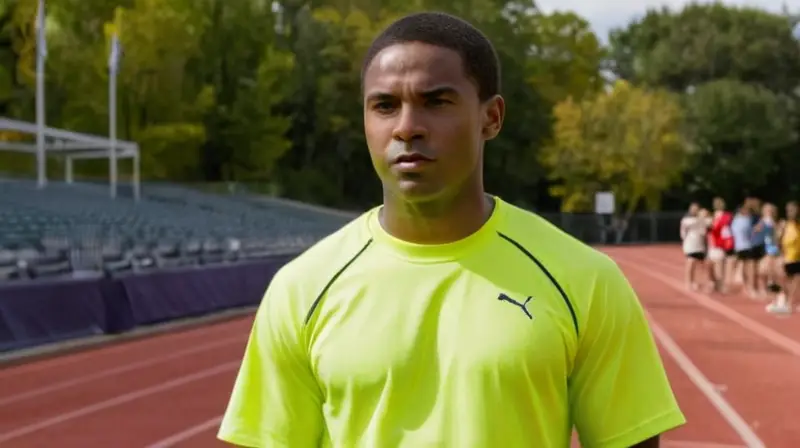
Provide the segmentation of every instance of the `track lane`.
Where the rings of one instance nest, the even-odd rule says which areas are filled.
[[[86,371],[64,379],[54,378],[45,382],[26,382],[21,385],[9,380],[9,388],[13,387],[15,391],[11,395],[0,398],[0,408],[47,394],[51,394],[65,389],[79,387],[85,384],[131,372],[152,368],[156,369],[168,363],[181,362],[190,355],[201,355],[217,348],[240,349],[247,340],[243,335],[220,338],[216,338],[212,341],[194,346],[183,348],[161,355],[154,355],[142,360],[132,359],[125,363],[101,368],[97,365],[91,365]]]
[[[646,263],[637,255],[631,255],[617,249],[613,255],[625,272],[646,308],[676,341],[692,360],[723,392],[725,397],[745,419],[767,446],[778,448],[797,446],[800,441],[800,427],[796,426],[795,403],[800,397],[800,358],[728,318],[703,307],[686,292],[670,283],[659,280],[656,273],[646,274],[643,265],[662,272],[656,265]]]
[[[50,425],[45,428],[30,432],[11,441],[15,447],[30,448],[46,446],[54,440],[58,440],[60,446],[111,446],[121,448],[142,448],[152,440],[161,439],[175,432],[175,428],[190,424],[202,416],[215,413],[228,395],[239,361],[227,361],[182,377],[176,380],[155,382],[148,387],[126,392],[130,399],[94,412],[90,412],[68,421]],[[109,401],[118,398],[113,396]],[[149,390],[154,392],[145,394]]]
[[[231,320],[182,330],[177,332],[160,334],[140,339],[119,342],[78,352],[64,354],[0,368],[0,384],[13,385],[8,388],[4,387],[0,393],[0,398],[17,393],[23,388],[34,387],[51,382],[53,378],[62,378],[80,375],[97,363],[108,366],[124,364],[133,359],[146,359],[154,353],[166,353],[188,347],[202,341],[228,337],[248,332],[254,318],[251,315]]]
[[[81,386],[63,389],[28,400],[21,401],[0,409],[0,445],[4,442],[9,432],[18,431],[22,428],[31,428],[43,422],[52,421],[80,410],[88,409],[123,395],[178,379],[185,378],[204,370],[214,368],[225,362],[239,362],[244,345],[244,339],[238,346],[220,347],[187,356],[178,362],[169,362],[159,366],[125,372],[111,377],[106,377]],[[125,421],[150,420],[149,414],[131,413]],[[45,427],[37,429],[36,433],[46,433],[49,427],[63,425],[55,422]],[[202,389],[196,389],[194,395],[201,397],[208,392]],[[86,416],[82,415],[67,421],[84,421]],[[191,417],[187,414],[174,414],[175,419]],[[108,412],[105,408],[85,414]],[[116,406],[131,408],[124,402]],[[157,399],[154,408],[162,401]]]
[[[0,383],[5,376],[26,389],[0,392],[0,399],[53,382],[79,379],[86,375],[176,353],[227,335],[242,337],[241,346],[221,347],[187,356],[188,364],[175,359],[72,386],[0,407],[0,433],[78,410],[112,400],[111,405],[35,431],[8,442],[21,448],[44,446],[58,439],[61,446],[99,446],[164,448],[168,446],[207,448],[228,446],[215,440],[217,428],[212,422],[224,409],[236,373],[233,368],[114,404],[114,398],[148,389],[218,367],[225,362],[238,364],[252,319],[248,318],[101,348],[19,366],[19,372],[0,371]],[[631,272],[631,280],[654,319],[665,328],[702,370],[721,387],[726,398],[751,422],[757,414],[756,429],[770,447],[796,446],[799,439],[785,428],[787,422],[760,411],[752,397],[761,397],[755,402],[793,417],[786,409],[786,389],[774,385],[776,375],[769,366],[784,364],[783,372],[792,373],[797,366],[786,369],[785,353],[775,353],[774,347],[705,309],[656,280]],[[677,448],[727,448],[744,445],[736,434],[668,354],[661,352],[665,365],[689,424],[668,434],[665,446]],[[627,250],[640,255],[644,250],[640,248],[613,249],[607,252],[625,259]],[[670,275],[675,273],[651,260],[637,262]],[[3,427],[10,413],[29,415],[23,420]],[[739,391],[742,383],[753,390],[744,394]],[[663,252],[651,258],[669,260]],[[37,414],[35,407],[52,408]],[[765,417],[772,421],[765,424],[758,420]]]
[[[707,296],[713,298],[731,309],[792,339],[800,344],[800,325],[796,319],[773,315],[764,311],[768,301],[764,300],[751,299],[739,293],[729,294],[704,294]],[[658,271],[663,274],[683,283],[683,259],[680,248],[659,248],[652,252],[644,252],[628,253],[624,255]]]

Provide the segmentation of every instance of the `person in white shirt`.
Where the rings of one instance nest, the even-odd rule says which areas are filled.
[[[711,221],[708,210],[702,208],[696,203],[692,203],[689,208],[687,215],[682,218],[680,225],[680,234],[682,242],[682,248],[686,258],[685,278],[687,287],[693,290],[699,290],[699,285],[696,278],[696,272],[698,267],[710,267],[706,262],[707,252],[707,234]],[[714,283],[714,274],[713,270],[709,268],[708,273],[709,279]]]

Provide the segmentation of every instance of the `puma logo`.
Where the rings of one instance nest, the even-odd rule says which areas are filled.
[[[533,320],[533,315],[527,310],[527,304],[532,300],[532,296],[528,296],[524,303],[521,303],[517,301],[502,293],[498,295],[498,300],[508,302],[519,307],[525,314],[529,319]]]

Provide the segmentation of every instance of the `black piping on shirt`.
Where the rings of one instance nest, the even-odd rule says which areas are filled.
[[[339,276],[369,247],[373,240],[370,238],[358,252],[352,257],[349,260],[343,267],[338,270],[335,274],[328,282],[314,301],[306,316],[304,324],[308,324],[319,304],[324,296]]]
[[[549,271],[545,267],[541,262],[519,243],[508,236],[500,232],[497,232],[499,236],[513,245],[537,265],[540,270],[544,273],[559,292],[569,310],[576,333],[579,334],[578,320],[573,306],[570,300],[564,290]]]

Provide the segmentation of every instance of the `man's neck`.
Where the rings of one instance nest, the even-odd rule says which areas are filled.
[[[394,237],[408,242],[420,244],[443,244],[460,240],[479,230],[488,219],[494,208],[495,200],[481,191],[464,193],[447,201],[424,203],[411,203],[385,195],[383,208],[380,217],[381,224],[386,231]]]

